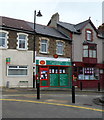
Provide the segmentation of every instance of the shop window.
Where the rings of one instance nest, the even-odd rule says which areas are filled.
[[[52,67],[54,66],[50,67],[49,72],[51,74],[64,74],[68,73],[67,68],[65,67]]]
[[[40,80],[47,80],[48,78],[48,68],[41,68],[40,71]]]
[[[89,68],[83,68],[79,69],[82,71],[80,72],[79,70],[78,75],[79,73],[78,78],[80,80],[98,80],[99,78],[99,70],[97,68],[93,68],[87,67]]]
[[[67,73],[67,69],[64,67],[60,67],[59,72],[60,74],[64,74]]]
[[[28,35],[27,34],[19,33],[18,36],[17,40],[18,38],[18,49],[23,50],[27,50],[27,37]]]
[[[83,45],[83,57],[96,58],[97,58],[97,51],[96,44],[92,45],[93,44],[89,44],[87,45]]]
[[[7,39],[8,37],[7,36],[8,32],[4,31],[0,31],[0,48],[7,48]]]
[[[83,67],[78,67],[78,72],[79,74],[83,74]]]
[[[43,40],[42,38],[41,43],[41,49],[40,47],[41,53],[47,53],[48,51],[48,40]]]
[[[27,76],[28,74],[28,67],[26,66],[7,66],[7,75],[10,76]]]
[[[61,55],[63,55],[64,51],[63,53],[64,47],[64,43],[60,41],[58,41],[57,44],[57,49],[56,54]]]
[[[52,74],[57,74],[58,72],[58,67],[50,67],[49,69],[49,73]]]

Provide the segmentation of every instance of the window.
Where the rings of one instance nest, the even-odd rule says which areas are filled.
[[[57,43],[57,49],[56,53],[59,55],[63,55],[63,52],[64,46],[63,42],[59,41]]]
[[[91,41],[92,41],[93,37],[92,34],[92,30],[88,29],[86,29],[86,40]]]
[[[26,76],[28,73],[28,67],[26,66],[8,66],[7,73],[8,76]]]
[[[97,51],[96,44],[91,45],[93,44],[89,44],[87,45],[83,45],[83,57],[96,58],[97,58]]]
[[[96,45],[89,45],[89,57],[92,58],[96,58],[97,56],[96,49]]]
[[[83,48],[83,57],[88,57],[88,45],[84,45]]]
[[[50,74],[68,74],[68,68],[66,67],[62,67],[50,66],[49,71]]]
[[[7,46],[7,32],[0,32],[0,47],[2,48],[6,48]]]
[[[99,69],[95,68],[91,67],[93,68],[89,67],[85,68],[80,67],[80,71],[82,72],[79,72],[78,79],[81,80],[98,80],[99,78]]]
[[[27,49],[27,34],[23,34],[19,33],[18,36],[18,49],[25,50]]]
[[[41,49],[40,49],[42,53],[47,53],[48,51],[48,40],[41,40]]]

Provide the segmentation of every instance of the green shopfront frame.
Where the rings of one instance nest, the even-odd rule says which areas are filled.
[[[37,57],[40,58],[36,60],[36,80],[39,81],[40,81],[40,87],[56,87],[71,88],[72,84],[72,72],[71,61],[69,59],[57,58],[58,59],[52,58],[53,59],[49,58],[45,58],[41,57],[43,58],[39,57],[41,58]],[[45,64],[39,64],[43,62]]]

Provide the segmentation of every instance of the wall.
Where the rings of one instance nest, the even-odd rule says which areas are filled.
[[[32,62],[33,58],[33,52],[31,51],[21,51],[10,49],[6,49],[8,50],[2,50],[2,67],[0,66],[2,69],[2,76],[3,86],[6,86],[8,80],[10,83],[10,87],[18,87],[19,85],[19,81],[27,81],[29,82],[28,87],[32,87],[33,81],[32,83],[33,79],[33,66]],[[10,57],[11,59],[11,61],[10,65],[27,65],[28,67],[28,76],[23,76],[25,77],[21,76],[7,76],[7,69],[6,62],[6,58],[7,58]],[[0,53],[0,57],[1,59],[1,55]],[[1,79],[1,75],[0,77]]]
[[[48,54],[47,52],[47,54],[43,54],[39,52],[40,48],[40,40],[42,36],[37,36],[36,41],[36,46],[37,56],[48,57],[52,57],[55,53],[56,55],[56,41],[61,39],[57,39],[50,37],[43,37],[49,40]],[[64,41],[65,44],[63,45],[65,46],[64,49],[64,55],[60,55],[60,57],[67,58],[67,57],[71,57],[71,54],[72,50],[70,41],[66,40],[62,40],[60,41]]]
[[[17,36],[18,38],[17,34],[19,33],[23,33],[28,34],[28,50],[33,50],[34,48],[34,36],[31,34],[29,34],[23,31],[24,32],[20,32],[9,30],[8,33],[9,31],[8,38],[8,48],[11,49],[16,49],[17,47],[17,41],[18,43]]]
[[[103,53],[102,48],[102,43],[101,39],[100,39],[95,35],[97,34],[93,28],[89,23],[88,25],[86,25],[82,31],[82,34],[78,35],[77,34],[73,35],[73,44],[74,44],[73,48],[74,52],[73,50],[73,55],[74,61],[81,61],[82,63],[83,51],[83,46],[82,46],[84,41],[86,41],[85,38],[85,31],[86,29],[90,29],[93,30],[93,42],[97,44],[97,61],[98,63],[102,63],[102,59],[103,55],[102,57]]]
[[[2,86],[2,59],[0,59],[0,86]],[[2,58],[2,50],[0,50],[0,58]]]

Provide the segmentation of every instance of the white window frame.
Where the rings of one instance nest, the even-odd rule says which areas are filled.
[[[59,55],[63,55],[64,53],[64,42],[62,41],[56,41],[56,54]],[[58,47],[62,47],[62,53],[59,53],[58,51]],[[61,43],[62,43],[62,45],[58,44]]]
[[[86,31],[87,35],[87,40],[90,41],[92,40],[92,31],[88,30]]]
[[[12,76],[21,77],[28,76],[28,66],[26,65],[8,65],[7,68],[7,76]],[[12,69],[17,70],[17,69],[24,70],[22,69],[27,70],[27,75],[9,75],[8,70],[10,69],[14,70]],[[14,66],[16,68],[10,68],[10,66]],[[20,66],[27,67],[25,68],[20,68]]]
[[[17,38],[18,42],[17,43],[17,49],[20,50],[28,50],[28,34],[24,33],[17,33],[18,37]],[[19,48],[19,44],[20,40],[24,40],[23,39],[19,39],[19,35],[25,35],[26,36],[25,43],[25,48]]]
[[[47,54],[48,52],[49,40],[50,39],[45,38],[41,38],[40,41],[40,53],[42,53]],[[44,51],[42,51],[42,44],[46,45],[46,52]],[[42,43],[42,40],[46,40],[47,42],[46,43]]]
[[[7,35],[4,37],[5,41],[5,46],[3,47],[4,46],[0,46],[1,49],[7,49],[8,48],[7,43],[8,45],[8,41],[7,41],[9,37],[8,36],[9,32],[2,30],[0,30],[0,33],[5,33]],[[2,38],[2,37],[1,36],[1,38]]]

